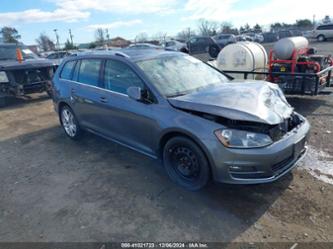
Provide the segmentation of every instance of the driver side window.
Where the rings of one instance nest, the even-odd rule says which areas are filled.
[[[124,63],[117,61],[111,60],[107,60],[105,65],[104,78],[104,85],[105,89],[124,94],[127,94],[127,89],[132,86],[141,87],[139,88],[144,89],[144,83],[130,67]]]

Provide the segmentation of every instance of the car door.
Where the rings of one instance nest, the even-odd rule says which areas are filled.
[[[199,49],[199,39],[194,37],[195,38],[191,38],[188,43],[189,52],[190,54],[194,54],[198,53]]]
[[[333,38],[333,25],[327,25],[326,36],[326,38]]]
[[[148,102],[142,102],[136,101],[128,97],[127,93],[127,89],[132,86],[136,86],[141,88],[147,90],[145,84],[129,65],[121,61],[109,59],[105,61],[104,72],[104,96],[107,101],[106,105],[109,107],[104,111],[102,126],[108,136],[131,147],[151,155],[153,154],[152,145],[152,130],[156,127],[156,123],[151,114],[153,104]]]
[[[75,68],[73,75],[73,81],[71,89],[71,97],[72,107],[81,125],[94,131],[99,132],[103,132],[101,124],[102,117],[100,116],[104,114],[103,108],[105,108],[105,102],[103,89],[101,87],[101,68],[103,60],[101,59],[83,59],[78,62]]]

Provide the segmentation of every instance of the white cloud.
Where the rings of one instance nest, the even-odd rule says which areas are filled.
[[[111,23],[99,24],[88,25],[87,28],[91,30],[94,30],[99,28],[106,29],[115,29],[123,27],[128,27],[140,24],[142,23],[142,20],[138,19],[134,19],[136,20],[122,21],[116,21]]]
[[[232,12],[232,5],[239,0],[188,0],[185,6],[185,11],[190,12],[191,12],[191,15],[189,16],[184,17],[184,19],[198,19],[202,18],[207,19],[218,21],[221,21],[222,18],[223,20],[227,14],[228,16],[231,10]]]
[[[65,9],[70,10],[95,10],[108,12],[127,13],[137,14],[144,13],[157,13],[169,12],[173,8],[177,1],[173,0],[165,1],[167,0],[120,0],[116,1],[110,0],[51,0],[58,6]]]
[[[56,5],[56,9],[52,11],[44,11],[40,9],[29,9],[24,11],[0,13],[0,24],[9,24],[23,22],[36,22],[34,23],[42,22],[61,21],[72,22],[87,18],[91,15],[91,10],[95,10],[100,11],[113,13],[136,14],[158,13],[161,14],[171,13],[175,4],[176,4],[177,0],[171,0],[167,1],[163,0],[143,0],[139,1],[135,0],[122,0],[116,1],[110,0],[47,0]]]
[[[62,21],[71,22],[76,21],[80,19],[88,18],[90,16],[90,12],[74,10],[70,12],[64,9],[57,9],[53,11],[43,11],[39,9],[30,9],[25,11],[15,12],[10,12],[0,13],[0,23],[5,24],[18,23],[23,22],[27,22],[31,23],[34,22],[43,22]]]
[[[302,19],[306,18],[311,19],[315,14],[317,18],[322,18],[326,15],[332,15],[333,13],[329,13],[333,8],[333,0],[316,0],[314,5],[313,1],[305,0],[269,0],[264,3],[245,9],[237,10],[234,6],[235,2],[239,5],[240,0],[188,0],[185,6],[184,10],[190,13],[188,16],[183,19],[192,20],[203,18],[214,21],[222,22],[223,21],[229,21],[238,26],[247,23],[251,25],[258,23],[262,25],[266,25],[275,22],[294,22],[298,19]],[[244,0],[245,7],[247,3]]]

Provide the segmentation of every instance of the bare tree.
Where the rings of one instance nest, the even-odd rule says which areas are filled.
[[[41,33],[39,37],[36,40],[36,41],[40,47],[41,47],[43,51],[48,51],[55,50],[55,45],[53,41],[44,33]]]
[[[104,31],[102,28],[98,28],[95,33],[96,40],[96,44],[99,46],[105,45],[104,44],[105,40],[105,36]]]
[[[233,27],[232,23],[228,22],[222,22],[220,25],[220,32],[222,33],[231,34],[238,35],[239,33],[238,29]]]
[[[159,32],[154,35],[153,36],[153,40],[155,40],[159,41],[160,44],[162,44],[166,42],[167,34],[166,32]]]
[[[198,23],[198,27],[199,31],[202,36],[212,36],[217,34],[218,26],[219,25],[215,22],[212,22],[204,19],[200,19]]]
[[[141,33],[139,33],[135,38],[135,42],[144,42],[148,41],[148,37],[147,33],[143,32]]]
[[[191,37],[196,35],[194,30],[193,30],[189,27],[187,28],[186,28],[178,33],[177,36],[178,39],[186,42],[187,41],[191,38]]]

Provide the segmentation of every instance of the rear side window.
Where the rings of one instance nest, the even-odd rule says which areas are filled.
[[[136,86],[139,87],[144,88],[144,84],[142,81],[132,69],[127,65],[119,61],[107,60],[105,66],[105,70],[104,79],[105,89],[120,93],[127,94],[127,89],[132,86]]]
[[[60,78],[68,80],[71,80],[72,78],[72,74],[73,68],[75,64],[75,63],[74,59],[73,61],[68,61],[64,66],[61,72]]]
[[[333,30],[333,25],[322,25],[324,26],[320,26],[316,29],[321,30]]]
[[[99,85],[99,75],[101,64],[102,61],[99,59],[84,59],[80,61],[82,62],[81,63],[78,76],[78,82],[83,83],[88,85],[97,86]]]

